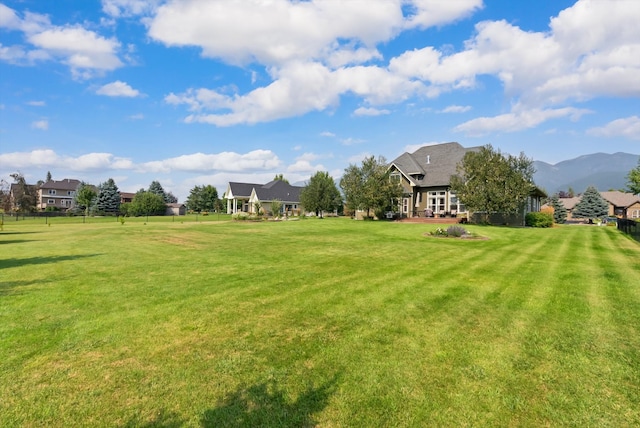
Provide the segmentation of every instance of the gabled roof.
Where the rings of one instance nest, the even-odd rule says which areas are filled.
[[[421,147],[412,154],[404,153],[389,164],[395,167],[408,178],[415,185],[423,187],[444,186],[449,186],[451,176],[457,173],[456,167],[468,151],[478,151],[480,147],[465,148],[456,142],[446,143]]]
[[[76,190],[81,181],[74,179],[64,179],[59,181],[51,180],[43,184],[39,187],[42,189],[69,190]]]
[[[636,203],[640,202],[640,197],[630,193],[626,193],[618,191],[609,191],[605,192],[600,192],[601,196],[606,200],[613,205],[617,207],[622,207],[626,208]]]
[[[580,203],[581,197],[579,196],[575,196],[577,197],[565,198],[559,198],[559,202],[563,204],[564,208],[568,210],[572,210],[579,201]]]
[[[261,184],[249,183],[229,182],[228,188],[225,196],[228,200],[230,193],[233,198],[244,197],[249,198],[253,189],[257,187],[263,186]]]
[[[286,182],[281,180],[275,180],[263,185],[254,187],[255,193],[259,200],[264,201],[268,201],[279,200],[285,202],[300,202],[300,194],[304,187],[297,186],[293,186]]]

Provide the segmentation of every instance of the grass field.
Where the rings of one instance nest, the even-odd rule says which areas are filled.
[[[488,240],[459,240],[424,237],[434,226],[310,218],[303,221],[251,223],[217,222],[100,222],[46,225],[39,221],[6,222],[0,236],[0,426],[197,426],[358,427],[389,426],[640,426],[640,244],[609,227],[570,226],[547,229],[468,227]]]

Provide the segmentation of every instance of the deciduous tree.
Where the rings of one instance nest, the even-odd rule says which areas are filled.
[[[186,202],[187,208],[190,210],[198,212],[207,211],[212,211],[216,209],[218,205],[218,195],[217,190],[214,186],[208,185],[196,186],[192,188]]]
[[[22,173],[18,172],[10,175],[14,180],[14,185],[12,186],[13,192],[13,209],[19,212],[28,212],[36,210],[37,200],[37,192],[35,186],[27,184],[25,179]]]
[[[628,173],[627,178],[627,185],[628,191],[634,194],[640,195],[640,158],[638,161],[638,166],[633,169]]]
[[[306,186],[301,192],[300,197],[301,203],[305,210],[316,212],[322,217],[324,211],[332,211],[339,207],[342,203],[340,193],[333,179],[328,172],[318,171],[310,179]]]
[[[97,195],[97,193],[92,186],[83,181],[77,186],[75,193],[73,204],[76,208],[82,210],[85,216],[89,214],[89,211],[95,202]]]
[[[470,151],[466,153],[463,159],[457,166],[457,174],[451,177],[451,189],[470,211],[483,212],[487,221],[489,213],[502,213],[506,215],[520,212],[523,208],[532,189],[534,168],[532,160],[528,158],[522,153],[517,157],[510,155],[504,155],[498,150],[494,150],[491,145],[485,145],[478,151]]]
[[[160,195],[147,191],[142,190],[136,193],[128,209],[130,215],[136,216],[149,215],[164,215],[166,210],[166,203]]]
[[[380,156],[377,160],[373,155],[364,159],[361,166],[351,165],[345,169],[345,172],[340,182],[345,198],[348,207],[353,210],[360,209],[366,211],[368,217],[372,209],[378,217],[387,209],[393,210],[397,206],[397,202],[402,196],[403,189],[400,183],[394,180],[390,180],[390,175],[385,158]]]

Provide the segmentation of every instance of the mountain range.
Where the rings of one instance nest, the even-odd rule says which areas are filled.
[[[638,166],[640,155],[619,152],[613,154],[599,153],[584,155],[573,159],[560,162],[554,165],[540,161],[534,161],[533,164],[535,169],[534,180],[537,186],[543,189],[550,195],[559,191],[568,191],[569,187],[576,193],[583,193],[588,186],[595,186],[599,191],[622,190],[626,188],[628,172]]]

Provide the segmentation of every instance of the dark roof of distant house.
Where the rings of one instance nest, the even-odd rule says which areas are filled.
[[[266,184],[254,187],[257,197],[262,201],[268,201],[279,200],[285,202],[300,202],[300,194],[304,187],[297,186],[293,186],[286,182],[281,180],[274,180]]]
[[[414,185],[423,187],[442,186],[449,186],[451,176],[457,173],[456,167],[463,158],[466,153],[470,151],[478,151],[480,147],[465,148],[456,142],[452,142],[442,144],[423,146],[411,154],[406,152],[401,155],[390,163],[405,175]]]
[[[233,196],[236,198],[239,197],[247,197],[247,198],[251,195],[251,191],[256,187],[262,186],[261,184],[233,182],[229,182],[229,187]]]
[[[44,183],[39,187],[42,189],[46,189],[67,190],[76,190],[81,181],[74,179],[64,179],[59,181],[53,180]]]

